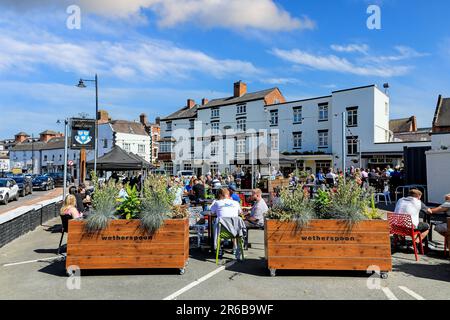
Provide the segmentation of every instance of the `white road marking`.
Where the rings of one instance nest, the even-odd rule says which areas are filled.
[[[410,289],[406,287],[402,286],[399,286],[399,288],[407,293],[413,297],[417,300],[427,300],[421,296]]]
[[[388,298],[390,300],[398,300],[398,299],[389,288],[385,287],[382,287],[382,290]]]
[[[63,256],[58,256],[54,257],[44,258],[33,260],[25,261],[13,263],[8,264],[4,264],[3,267],[13,266],[18,265],[31,263],[43,261],[50,260],[59,259],[65,257]]]
[[[164,300],[172,300],[196,286],[203,282],[222,271],[236,263],[236,260],[233,260],[223,266],[220,267],[211,272],[197,280],[189,284],[183,288],[170,295],[163,299]]]

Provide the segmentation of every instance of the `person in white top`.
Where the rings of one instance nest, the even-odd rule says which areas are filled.
[[[240,204],[230,198],[230,191],[226,188],[222,188],[218,190],[217,197],[218,199],[214,201],[210,209],[211,212],[217,215],[217,219],[224,217],[239,217],[242,211]],[[233,244],[234,252],[237,248],[237,242],[235,237],[233,240]]]
[[[430,226],[426,223],[419,221],[419,215],[422,208],[422,201],[420,200],[422,196],[422,192],[416,189],[410,189],[408,197],[401,198],[397,203],[394,212],[401,214],[407,214],[411,216],[412,222],[414,226],[416,231],[420,231],[422,240],[426,237],[429,231]]]

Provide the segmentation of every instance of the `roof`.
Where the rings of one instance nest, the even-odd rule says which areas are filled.
[[[64,149],[64,137],[56,137],[51,139],[47,142],[39,141],[33,143],[29,142],[18,143],[13,147],[9,150],[14,151],[29,151],[36,150],[34,151],[43,150]]]
[[[41,131],[40,135],[58,135],[59,133],[55,131],[51,130],[46,130],[42,132]]]
[[[430,132],[431,134],[431,128],[421,128],[414,132],[402,132],[394,133],[394,141],[411,142],[420,142],[431,141],[431,137]]]
[[[142,135],[148,136],[145,127],[142,123],[138,122],[123,120],[115,120],[110,122],[111,125],[114,132],[131,134]]]
[[[195,118],[197,114],[197,110],[199,109],[199,105],[195,105],[194,107],[190,108],[187,106],[184,107],[166,117],[161,119],[163,121],[180,119],[193,118]]]
[[[214,99],[208,102],[205,106],[202,106],[198,109],[204,109],[213,107],[217,107],[227,105],[243,103],[251,101],[259,100],[263,99],[269,94],[275,90],[279,90],[279,89],[276,87],[264,90],[245,94],[240,97],[235,97],[233,96],[224,98]]]
[[[143,168],[148,168],[152,165],[144,159],[137,155],[132,153],[128,153],[124,150],[118,146],[114,146],[110,151],[97,159],[97,169],[104,170],[139,170]],[[88,167],[92,167],[94,164],[94,160],[86,162]]]
[[[450,127],[450,98],[443,98],[439,96],[438,104],[436,108],[433,124],[434,127]]]
[[[408,118],[396,119],[390,120],[389,124],[389,128],[392,132],[396,133],[403,132],[409,132],[411,131],[411,127],[414,120],[414,117],[410,117]]]
[[[28,134],[22,131],[22,132],[17,133],[15,136],[30,136]]]

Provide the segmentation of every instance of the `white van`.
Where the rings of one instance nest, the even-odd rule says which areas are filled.
[[[178,171],[177,174],[178,177],[183,177],[190,178],[195,175],[194,171],[190,170],[180,170],[182,171]]]

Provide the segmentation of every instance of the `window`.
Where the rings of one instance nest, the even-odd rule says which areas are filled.
[[[216,163],[212,163],[210,166],[210,170],[213,176],[214,175],[218,172],[218,164]]]
[[[328,104],[319,104],[319,121],[327,121],[328,119]]]
[[[52,160],[54,163],[55,159],[55,155],[52,155]]]
[[[358,124],[358,107],[350,107],[352,108],[347,108],[347,126],[350,127],[356,127]]]
[[[279,146],[279,139],[278,134],[272,134],[270,135],[271,143],[271,149],[274,150],[278,150]]]
[[[192,155],[194,154],[195,150],[195,138],[193,137],[191,137],[190,144],[190,151]]]
[[[217,109],[211,109],[211,118],[216,118],[220,117],[219,109],[215,108]]]
[[[211,133],[212,135],[216,135],[219,134],[219,122],[211,122]]]
[[[293,122],[296,123],[301,123],[302,121],[302,107],[296,107],[294,108],[293,109]]]
[[[319,142],[318,144],[319,148],[324,148],[328,147],[328,130],[318,131],[318,138]]]
[[[172,152],[172,143],[170,142],[162,142],[160,145],[160,152],[163,153],[167,153]]]
[[[128,143],[124,143],[123,145],[123,149],[128,152],[130,152],[130,144]]]
[[[44,161],[47,162],[48,160],[48,156],[46,155],[44,155]]]
[[[385,102],[385,115],[388,116],[389,116],[389,103],[387,102]]]
[[[190,163],[185,163],[184,166],[184,170],[192,170],[192,164]]]
[[[165,169],[167,174],[172,175],[173,173],[173,162],[164,162],[164,169]]]
[[[245,154],[246,148],[246,140],[244,139],[237,139],[236,142],[236,153],[239,154]]]
[[[321,169],[323,173],[327,173],[329,171],[327,170],[331,168],[331,161],[321,161],[317,160],[315,161],[316,167],[316,173],[319,173]]]
[[[166,123],[167,129],[167,131],[171,131],[172,129],[172,122],[168,122]]]
[[[218,153],[219,145],[218,141],[214,141],[212,142],[211,143],[211,156],[216,156]]]
[[[278,124],[278,110],[273,110],[271,111],[270,112],[270,125],[273,126],[277,126]]]
[[[240,132],[245,132],[246,130],[246,119],[244,118],[240,118],[242,119],[237,119],[237,131]]]
[[[246,112],[246,105],[239,105],[238,104],[236,113],[239,114],[245,114]]]
[[[157,149],[153,149],[153,158],[157,158]]]
[[[103,139],[103,148],[108,148],[108,140],[107,139]]]
[[[59,161],[62,161],[62,155],[60,153],[59,157]]]
[[[275,98],[273,103],[275,104],[279,104],[280,102],[280,100],[276,98]]]
[[[294,149],[301,149],[302,147],[302,133],[300,132],[297,132],[293,133],[293,141]]]
[[[141,144],[139,144],[138,147],[138,153],[145,153],[145,145]]]
[[[194,129],[195,123],[195,119],[190,119],[189,122],[189,129]]]
[[[347,137],[347,154],[350,155],[356,155],[358,152],[358,137],[352,136],[354,137]]]

